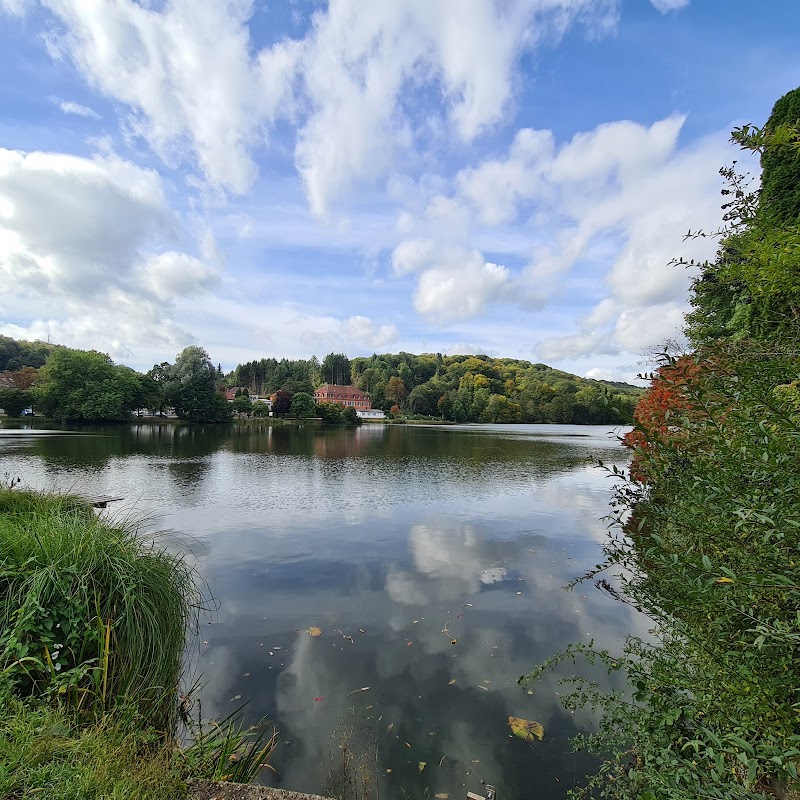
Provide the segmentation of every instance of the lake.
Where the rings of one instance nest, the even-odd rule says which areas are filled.
[[[204,617],[186,658],[189,678],[201,676],[203,717],[224,717],[246,702],[243,714],[248,725],[267,715],[281,733],[272,762],[280,777],[263,770],[264,781],[300,791],[340,790],[344,775],[379,787],[380,798],[465,797],[467,790],[484,795],[483,783],[494,784],[499,800],[563,798],[594,762],[570,751],[568,738],[594,724],[588,713],[569,714],[559,705],[555,677],[544,679],[531,695],[515,681],[568,642],[591,639],[613,650],[644,625],[628,606],[609,599],[588,582],[567,593],[562,586],[600,561],[612,481],[594,462],[625,464],[628,456],[608,427],[524,425],[427,426],[366,424],[356,429],[326,429],[314,426],[136,424],[65,432],[0,431],[0,474],[19,475],[27,486],[124,497],[109,513],[144,515],[146,530],[163,530],[171,547],[188,547],[220,610]],[[508,716],[538,721],[545,727],[544,741],[525,742],[510,735]]]

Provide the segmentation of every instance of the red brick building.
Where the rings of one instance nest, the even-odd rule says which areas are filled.
[[[358,410],[366,410],[371,409],[371,401],[369,395],[365,392],[351,385],[347,386],[331,384],[323,384],[314,393],[314,398],[317,403],[338,403],[346,407],[353,407]]]

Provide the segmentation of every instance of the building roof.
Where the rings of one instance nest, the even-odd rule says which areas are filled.
[[[320,394],[324,395],[333,394],[335,399],[351,399],[360,398],[369,399],[368,393],[351,385],[347,385],[323,384],[315,390],[315,395]]]

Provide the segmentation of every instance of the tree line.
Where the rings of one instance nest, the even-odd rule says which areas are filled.
[[[617,424],[629,423],[642,390],[627,384],[593,380],[522,360],[492,358],[486,355],[386,354],[349,359],[344,353],[330,353],[322,360],[264,358],[241,364],[225,375],[200,346],[186,347],[173,362],[157,364],[145,374],[115,363],[105,354],[37,342],[27,343],[0,336],[0,406],[13,417],[29,406],[56,420],[124,420],[139,409],[161,412],[168,408],[187,421],[226,421],[233,414],[266,413],[265,408],[251,404],[247,395],[275,396],[274,413],[301,417],[318,416],[329,422],[350,420],[345,408],[319,408],[313,401],[313,391],[322,384],[354,385],[370,394],[373,406],[391,415],[440,419],[457,422]],[[224,400],[225,389],[238,390],[233,407]]]
[[[403,352],[348,359],[344,354],[330,353],[321,363],[317,359],[295,360],[267,358],[238,365],[226,378],[228,385],[246,387],[254,392],[267,393],[280,389],[310,393],[321,383],[352,384],[368,393],[374,407],[395,415],[429,417],[458,422],[483,422],[623,424],[632,421],[632,411],[643,390],[627,384],[586,379],[539,364],[513,359],[499,359],[481,355],[412,354]]]

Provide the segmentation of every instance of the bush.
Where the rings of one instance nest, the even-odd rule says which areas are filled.
[[[576,743],[609,758],[589,785],[603,796],[619,798],[756,798],[771,788],[797,786],[800,763],[800,720],[797,715],[796,676],[800,668],[800,428],[791,397],[781,403],[773,387],[787,384],[799,369],[794,347],[783,354],[743,343],[705,350],[692,357],[693,379],[682,383],[681,400],[670,417],[670,435],[660,435],[658,426],[643,428],[634,452],[646,480],[611,470],[624,480],[616,490],[613,520],[617,534],[607,543],[605,568],[617,571],[615,582],[600,578],[597,585],[652,617],[658,638],[655,644],[632,638],[621,657],[578,644],[561,653],[525,680],[566,659],[584,658],[627,673],[631,694],[605,693],[581,678],[565,698],[566,706],[589,705],[602,710],[600,733]],[[676,370],[674,360],[665,358],[661,374]]]

